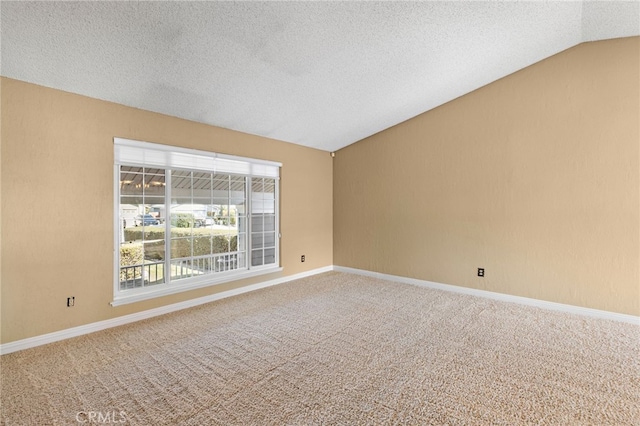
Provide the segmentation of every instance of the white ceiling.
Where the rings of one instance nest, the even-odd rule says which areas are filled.
[[[560,1],[534,2],[499,1],[485,2],[99,2],[1,2],[1,74],[8,77],[178,117],[330,151],[338,149],[433,108],[581,42],[640,34],[640,0],[625,2]]]

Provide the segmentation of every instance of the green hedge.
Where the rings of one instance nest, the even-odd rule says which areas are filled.
[[[180,258],[237,251],[237,236],[232,236],[222,235],[212,229],[202,228],[171,228],[171,258]],[[144,240],[151,242],[145,243],[144,250],[144,258],[148,260],[159,260],[164,259],[164,239],[165,235],[164,228],[158,227],[140,227],[136,228],[126,228],[124,231],[125,240],[135,242],[130,245],[138,245],[142,252],[142,245],[141,241],[144,233]],[[191,242],[193,239],[193,253],[191,253]],[[130,264],[121,262],[122,267]],[[135,264],[143,263],[141,258],[140,262]],[[121,250],[121,260],[122,258],[122,248]]]
[[[120,266],[130,266],[143,264],[144,259],[142,243],[132,243],[130,244],[122,245],[120,248]],[[140,278],[141,274],[141,268],[132,268],[125,271],[120,270],[120,281],[122,281]]]
[[[149,226],[145,227],[133,227],[124,229],[124,240],[132,242],[142,240],[143,234],[145,240],[161,240],[165,239],[165,230],[164,226]],[[175,228],[171,227],[171,238],[180,238],[189,237],[192,235],[197,237],[202,236],[225,236],[225,234],[221,234],[222,231],[208,228]]]
[[[228,237],[224,235],[204,236],[199,236],[195,235],[193,239],[189,238],[174,239],[171,243],[171,258],[180,258],[194,256],[232,252],[237,250],[237,236]],[[193,253],[191,253],[191,240],[193,240]]]
[[[138,241],[142,240],[143,234],[144,232],[144,240],[156,240],[165,238],[165,232],[164,227],[136,227],[134,228],[124,228],[124,240],[131,242]]]

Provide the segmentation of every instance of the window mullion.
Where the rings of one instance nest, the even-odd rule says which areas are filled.
[[[252,263],[251,259],[252,253],[252,176],[250,175],[245,178],[246,198],[246,205],[245,220],[247,229],[246,230],[246,238],[245,255],[247,267],[248,271],[252,269]]]
[[[279,177],[275,179],[274,198],[274,222],[275,239],[274,243],[275,249],[275,264],[279,266],[280,264],[280,237],[281,239],[280,230],[280,197],[279,193],[280,189],[280,179]]]
[[[165,259],[164,266],[165,270],[164,275],[166,284],[171,284],[171,218],[172,176],[172,169],[165,169]]]
[[[189,174],[190,178],[190,206],[191,218],[189,222],[190,224],[190,272],[189,277],[193,277],[196,262],[194,253],[195,253],[194,241],[195,237],[194,233],[195,227],[195,217],[193,213],[194,203],[194,173],[192,169]]]
[[[215,189],[214,191],[215,181],[214,177],[215,175],[215,171],[212,171],[209,175],[209,183],[210,187],[209,196],[208,202],[209,204],[206,209],[205,216],[205,226],[207,226],[210,212],[213,207],[215,200]],[[209,236],[209,253],[210,253],[208,262],[209,262],[208,267],[210,271],[215,271],[215,266],[216,258],[214,255],[214,251],[213,238]]]
[[[124,238],[124,227],[120,205],[121,203],[121,192],[122,188],[121,170],[120,166],[117,162],[114,166],[114,207],[117,212],[114,216],[115,220],[114,229],[117,230],[117,235],[114,239],[115,244],[114,257],[114,295],[119,294],[120,290],[121,254],[121,249]]]

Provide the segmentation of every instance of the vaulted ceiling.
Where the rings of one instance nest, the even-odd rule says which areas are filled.
[[[552,55],[586,41],[640,35],[640,1],[599,1],[385,2],[55,2],[1,1],[1,72],[3,76],[178,117],[325,150],[334,151],[433,108]]]

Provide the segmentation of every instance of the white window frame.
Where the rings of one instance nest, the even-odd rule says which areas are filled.
[[[281,163],[172,146],[119,138],[114,138],[114,281],[112,306],[117,306],[228,282],[282,271],[280,264],[279,197],[279,184]],[[125,290],[120,289],[120,166],[159,168],[165,169],[169,175],[172,169],[177,169],[241,175],[248,179],[246,218],[247,218],[246,268],[180,279],[171,283],[170,273],[165,283]],[[275,232],[276,238],[275,263],[255,267],[251,265],[251,193],[250,188],[253,177],[275,179]],[[165,194],[166,201],[171,199],[171,188],[168,184]],[[166,227],[170,228],[170,221],[166,220]],[[165,252],[165,258],[170,257],[170,252]],[[167,218],[171,214],[167,210]]]

